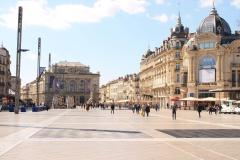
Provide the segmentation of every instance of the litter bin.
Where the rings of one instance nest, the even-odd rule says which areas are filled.
[[[14,105],[9,105],[8,108],[9,112],[14,112]]]
[[[26,107],[24,106],[22,107],[21,108],[21,112],[26,112]]]

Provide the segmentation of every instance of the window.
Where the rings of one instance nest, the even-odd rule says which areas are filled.
[[[177,87],[175,89],[175,94],[180,94],[180,89],[181,88]]]
[[[232,87],[236,87],[236,70],[232,70]]]
[[[84,93],[85,91],[85,82],[86,81],[82,80],[80,82],[80,88],[79,86],[80,90],[80,93]]]
[[[70,91],[71,92],[75,92],[76,90],[76,82],[72,80],[71,82],[70,80],[70,89],[69,87]]]
[[[203,41],[205,42],[201,42],[199,45],[199,48],[202,49],[207,49],[214,48],[215,47],[215,43],[217,42],[213,41]]]
[[[177,63],[176,66],[176,71],[179,71],[180,69],[180,64]]]
[[[209,56],[207,56],[203,57],[200,61],[200,69],[211,69],[215,68],[216,63],[214,58]]]
[[[176,42],[176,49],[179,49],[180,47],[180,43],[178,42]]]
[[[180,59],[180,52],[177,51],[175,54],[175,58],[178,59]]]

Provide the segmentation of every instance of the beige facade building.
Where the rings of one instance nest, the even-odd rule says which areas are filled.
[[[72,105],[79,105],[85,103],[98,103],[99,99],[99,83],[100,73],[91,73],[89,67],[82,64],[78,62],[70,62],[65,61],[54,64],[49,71],[45,71],[42,75],[39,81],[39,102],[47,104],[56,108],[66,108],[70,101]],[[22,87],[21,94],[21,99],[32,99],[36,104],[37,95],[37,91],[36,80]]]
[[[129,103],[139,102],[139,97],[140,99],[139,92],[139,76],[136,74],[130,74],[132,75],[127,75],[124,77],[119,77],[119,78],[108,83],[100,88],[100,102],[103,103],[120,103],[131,102]]]
[[[10,55],[8,50],[2,46],[0,49],[0,96],[3,97],[8,96],[9,94],[9,90],[11,86],[11,80],[10,63],[11,63],[10,59]]]
[[[166,105],[172,100],[178,99],[182,96],[180,91],[183,86],[181,84],[181,72],[180,72],[182,65],[182,46],[186,43],[188,36],[189,29],[184,27],[182,24],[180,15],[179,15],[176,26],[171,29],[171,33],[168,39],[163,41],[163,45],[155,48],[155,51],[148,50],[146,54],[143,55],[140,65],[140,85],[141,103],[158,103],[162,106]]]
[[[223,98],[240,99],[240,33],[236,31],[233,35],[227,22],[218,15],[217,11],[214,6],[210,13],[201,23],[196,33],[189,34],[189,29],[184,27],[181,22],[181,18],[179,14],[176,26],[171,30],[171,34],[167,40],[163,41],[163,45],[153,51],[148,50],[146,54],[143,55],[140,65],[140,93],[142,102],[147,102],[158,103],[162,106],[166,106],[167,104],[180,103],[178,100],[186,97],[195,97],[199,98],[210,97]],[[215,88],[222,92],[212,92]]]

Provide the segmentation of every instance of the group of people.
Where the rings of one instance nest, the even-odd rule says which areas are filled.
[[[219,111],[221,114],[222,106],[218,104],[212,105],[213,104],[208,104],[207,106],[209,114],[209,115],[212,114],[213,111],[216,115]],[[201,113],[203,109],[204,111],[204,107],[205,108],[203,104],[197,104],[196,108],[199,116],[200,119],[201,117]]]
[[[144,117],[145,115],[148,117],[150,113],[151,109],[151,108],[156,110],[156,113],[160,108],[158,104],[151,104],[147,103],[143,104],[136,103],[132,104],[126,104],[124,105],[112,103],[110,104],[101,104],[101,103],[97,105],[89,104],[84,104],[80,106],[87,110],[85,111],[89,111],[90,108],[98,108],[105,109],[110,107],[111,113],[112,114],[114,114],[115,110],[115,109],[117,106],[120,110],[122,108],[127,109],[131,109],[133,114],[135,113],[140,114]],[[218,111],[221,112],[222,105],[211,105],[209,103],[207,107],[210,115],[214,111],[216,115]],[[175,120],[176,120],[177,109],[179,108],[178,104],[174,104],[170,106],[167,102],[167,106],[166,107],[172,111],[172,119]],[[202,110],[206,109],[206,106],[203,104],[196,104],[195,109],[197,110],[199,118],[201,118],[201,114]]]

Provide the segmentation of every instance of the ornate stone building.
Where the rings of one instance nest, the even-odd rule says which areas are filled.
[[[179,103],[179,98],[190,97],[195,97],[199,98],[208,97],[240,99],[240,32],[238,31],[232,34],[229,24],[222,18],[218,14],[214,6],[213,7],[210,13],[201,23],[196,33],[189,34],[189,29],[184,27],[181,22],[181,16],[178,17],[176,26],[171,31],[171,33],[168,39],[163,41],[163,45],[153,51],[148,50],[146,54],[143,55],[140,65],[140,86],[141,102],[147,102],[160,103],[161,106],[166,106],[167,103]],[[215,88],[223,92],[212,92]],[[232,92],[230,91],[238,91],[239,92]]]
[[[201,22],[197,31],[189,40],[183,49],[184,54],[183,57],[184,58],[182,72],[187,73],[188,77],[187,85],[188,89],[187,92],[188,96],[192,96],[200,98],[212,96],[218,98],[223,98],[240,99],[239,93],[235,92],[228,92],[240,89],[240,33],[236,31],[235,34],[232,34],[231,29],[229,25],[223,18],[219,16],[214,6],[213,7],[209,15]],[[227,92],[223,92],[215,93],[209,91],[217,89]]]
[[[182,47],[186,42],[188,37],[189,29],[184,27],[182,24],[180,14],[177,20],[177,23],[175,27],[171,29],[171,33],[167,40],[163,40],[163,44],[160,48],[156,47],[154,52],[149,50],[143,56],[140,65],[140,84],[141,102],[145,103],[149,102],[158,103],[162,106],[167,105],[165,104],[170,103],[171,99],[174,100],[181,98],[180,92],[181,88],[181,72],[180,72],[182,65]]]
[[[100,88],[100,98],[102,103],[118,103],[131,102],[129,103],[139,102],[139,97],[140,99],[139,92],[139,76],[136,74],[130,74],[132,75],[127,75],[124,77],[119,77],[119,78],[108,83]]]
[[[69,101],[73,101],[71,104],[79,105],[83,103],[89,102],[98,103],[99,99],[99,80],[100,74],[98,73],[95,74],[90,72],[90,68],[78,62],[71,62],[63,61],[53,65],[50,70],[42,74],[39,81],[39,102],[47,104],[50,106],[54,105],[55,108],[65,108]],[[22,87],[22,91],[21,96],[22,99],[32,99],[35,103],[37,98],[36,84],[36,80]]]
[[[2,46],[0,49],[0,96],[3,97],[8,96],[9,94],[9,90],[11,86],[11,80],[10,63],[11,63],[10,59],[10,55],[8,50]]]

